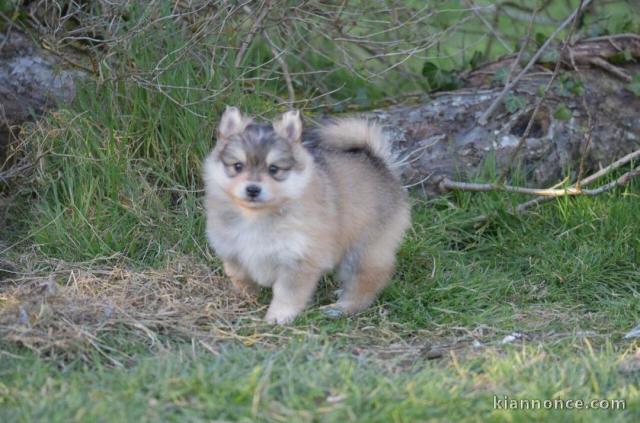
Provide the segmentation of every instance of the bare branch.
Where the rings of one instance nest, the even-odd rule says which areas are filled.
[[[508,43],[504,40],[491,23],[479,12],[478,8],[473,0],[466,0],[466,4],[468,5],[470,9],[473,13],[487,28],[491,33],[495,39],[499,41],[508,53],[512,53],[513,52],[511,48]]]
[[[616,180],[595,189],[582,189],[575,186],[558,189],[540,189],[505,185],[489,184],[471,183],[455,181],[445,178],[440,182],[440,187],[445,190],[456,190],[482,192],[498,191],[553,198],[567,196],[576,196],[580,195],[591,196],[597,195],[627,183],[633,178],[640,175],[640,166],[624,174]]]
[[[279,51],[278,49],[267,32],[263,30],[262,33],[263,36],[269,45],[274,56],[274,57],[278,62],[280,64],[287,87],[289,96],[289,108],[295,101],[295,93],[290,73],[286,61],[282,58],[283,52]]]
[[[552,74],[543,90],[542,94],[538,100],[534,109],[530,117],[524,132],[521,136],[519,141],[516,147],[512,153],[509,162],[510,164],[504,169],[499,178],[499,183],[502,183],[511,169],[512,164],[515,163],[517,157],[529,135],[535,121],[535,119],[549,91],[559,72],[562,61],[558,60],[556,63]],[[561,55],[564,53],[576,28],[577,19],[580,15],[578,12],[574,17],[573,24],[562,45],[561,50]],[[581,10],[583,6],[582,0],[577,10]],[[492,106],[497,103],[493,102]]]
[[[234,64],[236,68],[241,64],[247,49],[251,44],[256,34],[261,30],[261,26],[262,22],[269,12],[273,6],[273,0],[266,0],[266,1],[262,8],[260,13],[256,19],[253,23],[249,32],[242,43]]]
[[[577,188],[586,186],[591,184],[602,177],[608,174],[634,160],[640,158],[640,149],[628,154],[593,174],[577,182],[571,187]],[[550,200],[555,197],[539,197],[520,204],[515,208],[515,212],[519,213],[531,207]]]
[[[593,65],[599,67],[626,81],[627,82],[631,82],[632,78],[628,73],[612,64],[600,57],[591,57],[588,62]]]
[[[452,181],[446,178],[440,184],[443,189],[482,192],[494,192],[498,191],[525,194],[538,195],[538,197],[528,201],[508,210],[509,213],[514,214],[522,213],[527,209],[531,207],[556,198],[568,196],[595,196],[627,184],[634,178],[640,175],[640,165],[627,172],[615,180],[611,182],[594,189],[580,189],[575,186],[563,189],[536,189],[521,187],[491,184],[480,184]],[[471,220],[476,223],[485,222],[490,216],[488,215],[481,215]]]
[[[533,56],[527,64],[516,77],[505,86],[503,90],[480,118],[478,121],[480,125],[485,125],[495,110],[501,103],[506,94],[508,93],[539,59],[543,53],[562,30],[579,16],[580,12],[592,2],[592,0],[584,0],[578,7],[565,21],[561,23],[551,35]]]

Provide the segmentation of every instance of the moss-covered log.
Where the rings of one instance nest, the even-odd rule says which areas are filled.
[[[640,98],[637,77],[640,72],[640,35],[623,35],[582,41],[571,47],[563,58],[562,69],[546,95],[527,137],[523,140],[516,159],[528,185],[543,186],[555,183],[567,176],[575,177],[582,160],[584,173],[603,167],[623,155],[640,148]],[[509,57],[474,70],[466,76],[467,86],[463,89],[439,94],[422,104],[404,105],[374,111],[370,115],[385,125],[400,156],[406,158],[401,173],[407,185],[422,186],[425,193],[434,194],[440,192],[439,183],[445,176],[453,179],[468,180],[479,173],[490,156],[495,162],[495,171],[500,174],[517,168],[513,162],[513,153],[519,144],[544,88],[553,74],[553,64],[540,63],[519,82],[483,127],[478,120],[500,93],[504,85],[495,77],[512,66],[515,57]]]

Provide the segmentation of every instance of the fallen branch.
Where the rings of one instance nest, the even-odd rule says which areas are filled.
[[[606,167],[583,179],[583,180],[578,183],[583,186],[588,185],[594,182],[598,179],[602,177],[628,163],[632,161],[637,158],[640,158],[640,150],[637,150],[631,153],[630,153],[615,161]]]
[[[485,192],[498,191],[545,197],[550,197],[575,196],[580,195],[593,196],[609,190],[617,186],[625,184],[632,178],[640,174],[640,166],[626,173],[616,180],[595,189],[584,189],[574,186],[558,189],[541,189],[513,186],[508,185],[492,184],[471,183],[455,181],[445,178],[441,181],[440,185],[443,190],[455,190],[479,192]]]
[[[632,77],[628,73],[618,67],[615,66],[604,59],[600,57],[593,57],[588,60],[588,62],[593,65],[599,67],[609,72],[627,82],[632,82]]]
[[[640,149],[628,154],[595,173],[579,181],[571,187],[580,187],[592,184],[593,182],[637,158],[640,158]],[[539,197],[518,205],[515,209],[515,213],[520,213],[531,207],[550,200],[555,197]]]
[[[541,189],[495,184],[470,183],[457,181],[453,181],[448,178],[444,178],[440,183],[441,190],[454,190],[480,192],[507,192],[538,196],[536,198],[520,204],[514,208],[509,209],[509,213],[514,214],[520,213],[529,208],[555,198],[567,196],[595,196],[627,184],[634,178],[640,175],[640,165],[625,173],[613,181],[593,189],[584,189],[583,187],[592,183],[602,177],[636,158],[640,157],[640,149],[625,156],[613,163],[588,177],[581,180],[569,187],[557,189],[558,188]],[[476,221],[483,221],[487,219],[488,215],[482,215],[473,220]]]

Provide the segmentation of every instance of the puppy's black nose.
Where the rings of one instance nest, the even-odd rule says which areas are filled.
[[[246,187],[246,191],[249,198],[256,198],[260,195],[261,191],[261,187],[256,185],[249,185]]]

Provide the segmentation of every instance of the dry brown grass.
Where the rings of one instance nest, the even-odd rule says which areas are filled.
[[[117,351],[116,346],[131,343],[142,343],[148,347],[163,348],[163,342],[169,339],[189,340],[215,352],[214,344],[228,340],[240,341],[246,344],[252,344],[268,336],[254,329],[264,325],[259,318],[263,308],[254,300],[234,294],[226,280],[203,264],[188,260],[181,260],[163,269],[136,271],[121,267],[108,268],[104,270],[61,262],[56,263],[53,271],[36,270],[25,272],[13,272],[0,283],[0,339],[7,343],[25,347],[43,355],[62,355],[68,358],[82,356],[94,350],[114,360],[127,355],[122,351]],[[240,326],[245,336],[239,333]]]
[[[70,263],[23,256],[19,263],[3,260],[0,267],[3,271],[0,277],[0,346],[26,348],[44,358],[49,358],[60,364],[77,359],[88,361],[97,353],[114,365],[121,366],[134,361],[136,346],[153,351],[170,348],[171,341],[190,342],[198,348],[216,354],[223,345],[231,342],[264,347],[274,347],[301,336],[310,338],[326,336],[313,323],[283,327],[266,324],[262,319],[267,302],[234,293],[229,282],[219,271],[191,258],[180,258],[161,269],[133,270],[124,266],[100,267],[93,263]],[[332,332],[330,336],[334,341],[347,341],[353,354],[379,357],[384,361],[388,356],[405,357],[408,364],[418,358],[441,358],[450,352],[468,349],[475,335],[447,336],[439,330],[405,332],[401,325],[385,320],[383,306],[373,310],[384,321],[372,326],[371,316],[354,320],[353,330]]]
[[[133,358],[135,346],[154,351],[170,348],[171,341],[189,342],[216,355],[221,346],[230,342],[271,347],[301,336],[308,338],[327,336],[312,321],[284,328],[267,324],[261,318],[268,302],[235,293],[219,269],[213,269],[191,257],[177,259],[160,269],[134,270],[123,266],[98,266],[94,263],[72,263],[42,259],[30,255],[21,257],[20,262],[0,260],[0,338],[0,345],[25,348],[61,363],[74,359],[87,360],[96,352],[115,365],[124,365]],[[472,353],[479,348],[499,346],[509,332],[484,325],[471,328],[437,324],[427,330],[407,330],[402,324],[387,320],[384,306],[380,305],[361,318],[353,318],[349,330],[330,331],[333,341],[345,340],[354,355],[371,355],[384,360],[390,356],[403,357],[412,363],[418,358],[443,358],[452,353]],[[545,328],[543,323],[541,329],[523,335],[522,341],[562,339],[595,334],[589,332],[543,333]],[[516,320],[536,321],[536,309],[524,315],[513,316]],[[545,322],[552,320],[553,310],[547,309],[543,312]],[[556,319],[567,320],[569,316],[557,310]]]
[[[123,266],[100,266],[96,263],[71,263],[44,259],[35,255],[22,256],[19,262],[2,260],[0,268],[0,346],[26,348],[41,356],[61,363],[76,359],[87,360],[96,352],[115,365],[123,365],[133,358],[135,346],[151,351],[169,348],[172,341],[189,342],[214,354],[227,342],[273,347],[300,336],[314,338],[321,331],[312,323],[284,327],[269,325],[262,320],[268,301],[237,294],[220,271],[192,258],[179,258],[160,269],[134,270]],[[353,331],[332,333],[332,339],[349,341],[357,354],[361,345],[376,353],[374,346],[382,351],[400,349],[405,353],[414,354],[426,346],[421,339],[406,340],[400,326],[388,321],[373,327],[368,317],[354,323]]]

